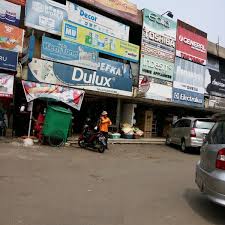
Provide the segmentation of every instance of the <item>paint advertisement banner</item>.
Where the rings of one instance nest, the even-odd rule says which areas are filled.
[[[16,4],[19,5],[25,6],[26,2],[26,0],[8,0],[8,1]]]
[[[4,49],[16,52],[22,53],[23,48],[24,30],[14,26],[3,23],[0,22],[0,49]]]
[[[56,2],[52,0],[28,0],[26,4],[26,9],[25,26],[44,31],[50,33],[58,35],[62,35],[61,34],[62,23],[63,19],[68,19],[67,12],[67,6]]]
[[[207,69],[205,75],[205,83],[206,93],[210,95],[213,95],[221,97],[225,97],[225,74],[221,73],[218,72],[210,69]]]
[[[30,80],[30,81],[47,83],[61,85],[69,86],[81,89],[90,90],[115,94],[119,95],[132,96],[132,79],[130,73],[130,69],[129,65],[118,62],[105,59],[99,59],[98,70],[96,71],[89,70],[57,63],[33,58],[32,62],[29,64],[28,75],[26,79]]]
[[[21,6],[14,4],[4,0],[1,0],[0,3],[0,20],[1,22],[16,26],[19,26],[20,20]]]
[[[51,98],[65,103],[74,108],[78,110],[80,110],[84,95],[84,91],[80,90],[77,90],[73,88],[63,87],[63,86],[47,84],[43,83],[37,83],[23,80],[22,83],[27,101],[28,102],[32,101],[38,98]]]
[[[11,98],[13,97],[13,90],[14,80],[14,76],[6,74],[0,73],[0,97],[4,97]]]
[[[151,11],[147,9],[144,9],[143,14],[143,19],[142,42],[142,49],[141,47],[142,54],[151,55],[149,56],[154,56],[167,61],[174,62],[175,51],[176,33],[176,29],[177,25],[175,21],[172,20]]]
[[[191,91],[184,90],[176,88],[173,88],[173,102],[184,105],[186,105],[198,107],[204,107],[204,94],[202,94]]]
[[[141,74],[144,75],[153,77],[169,81],[173,81],[174,65],[175,64],[164,60],[163,60],[150,56],[142,54],[141,53],[141,57],[140,66]]]
[[[8,70],[15,71],[17,70],[18,58],[18,53],[16,52],[9,51],[1,49],[0,50],[0,68],[3,69]]]
[[[203,95],[202,91],[204,90],[204,76],[206,68],[204,66],[185,60],[178,57],[177,56],[175,62],[174,77],[174,81],[177,83],[183,84],[179,87],[178,88],[190,91],[192,90],[195,92],[202,93]],[[183,88],[180,87],[182,86]]]
[[[97,70],[98,64],[98,52],[93,49],[79,44],[63,41],[61,41],[43,36],[42,38],[41,57],[42,59],[46,59],[48,60],[62,63],[75,66],[83,67],[88,69]]]
[[[67,1],[68,11],[68,20],[91,29],[95,30],[113,37],[127,41],[129,40],[129,33],[130,27],[121,23],[104,16],[87,9],[77,5],[71,2]]]
[[[63,21],[62,34],[62,39],[84,45],[95,49],[103,53],[107,54],[127,60],[135,62],[139,62],[139,46],[110,36],[84,27],[74,23],[67,21]]]
[[[179,20],[178,21],[177,35],[176,48],[176,55],[187,60],[204,65],[206,65],[207,55],[207,47],[208,43],[207,39],[207,35],[206,33],[195,28]]]
[[[111,14],[125,19],[141,25],[141,20],[139,20],[138,13],[137,5],[130,2],[126,0],[112,0],[114,1],[108,0],[80,0],[81,2],[90,4],[106,12]]]
[[[225,110],[225,98],[218,97],[214,96],[209,96],[209,98],[206,102],[205,106],[207,107],[205,108],[220,109]]]
[[[139,76],[139,93],[145,95],[145,98],[150,99],[161,101],[171,102],[172,100],[172,82],[164,81],[160,79],[155,78],[151,78],[148,76]]]

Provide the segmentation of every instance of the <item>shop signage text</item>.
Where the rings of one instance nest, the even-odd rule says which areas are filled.
[[[17,67],[18,59],[18,53],[16,52],[9,51],[1,49],[0,50],[0,68],[2,69],[16,71]]]
[[[58,62],[64,63],[70,65],[82,67],[90,69],[97,70],[98,64],[98,52],[93,49],[79,44],[62,41],[57,40],[43,36],[42,41],[41,58],[53,61]]]
[[[136,62],[140,61],[139,60],[139,46],[110,36],[87,28],[71,22],[67,21],[63,21],[62,34],[62,39],[84,45],[95,49],[101,52],[114,56],[131,61]]]
[[[5,23],[17,26],[19,25],[20,20],[21,6],[14,4],[4,0],[1,0],[0,5],[0,10],[1,8],[0,15],[0,21]]]
[[[68,14],[68,20],[69,20],[78,24],[86,27],[103,33],[114,37],[117,38],[127,41],[129,40],[129,26],[123,24],[118,22],[99,14],[92,11],[84,8],[68,1],[67,0]]]

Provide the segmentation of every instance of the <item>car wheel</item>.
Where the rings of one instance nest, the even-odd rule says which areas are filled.
[[[166,138],[166,145],[171,145],[171,139],[168,135]]]
[[[187,148],[186,145],[184,138],[181,142],[181,151],[185,153],[187,152]]]

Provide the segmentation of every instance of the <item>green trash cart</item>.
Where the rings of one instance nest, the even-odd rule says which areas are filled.
[[[72,115],[71,111],[59,106],[48,106],[46,114],[42,132],[43,136],[48,142],[51,146],[61,146],[66,142],[68,135],[70,126],[72,122]]]

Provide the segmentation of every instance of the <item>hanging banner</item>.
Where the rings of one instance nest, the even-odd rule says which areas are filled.
[[[196,28],[189,25],[179,20],[178,21],[177,35],[176,48],[176,55],[184,59],[197,63],[204,65],[206,65],[207,55],[207,47],[208,43],[207,39],[207,35],[205,32],[201,31]]]
[[[24,30],[17,27],[13,26],[3,23],[0,22],[0,49],[4,49],[16,52],[22,53],[23,48]]]
[[[214,96],[209,96],[208,104],[204,104],[206,105],[206,108],[219,109],[225,110],[225,98],[218,97]]]
[[[60,41],[43,36],[42,39],[41,57],[42,59],[46,59],[52,61],[63,63],[70,65],[81,67],[88,68],[88,69],[97,70],[98,64],[98,52],[91,48],[74,43],[72,43],[64,41]]]
[[[142,38],[141,49],[140,70],[140,74],[154,77],[170,81],[173,81],[173,74],[175,54],[176,32],[176,23],[172,20],[162,16],[147,9],[143,9],[143,23]]]
[[[173,81],[174,67],[174,63],[163,60],[150,56],[142,54],[141,53],[140,70],[142,75],[145,75],[161,79],[169,81]]]
[[[52,62],[38,59],[34,59],[29,64],[27,80],[46,83],[62,85],[73,87],[81,89],[90,90],[115,94],[119,95],[132,96],[132,79],[130,73],[130,69],[129,65],[118,62],[105,59],[99,59],[99,62],[97,71],[94,71]]]
[[[25,6],[26,2],[26,0],[7,0],[10,2],[20,5]]]
[[[151,78],[148,76],[140,76],[139,79],[139,94],[141,95],[145,94],[145,98],[150,99],[161,101],[171,102],[172,100],[172,84],[171,82],[160,80],[162,79]]]
[[[0,3],[0,20],[1,22],[16,26],[19,26],[20,20],[21,6],[14,4],[4,0],[1,0]]]
[[[22,82],[27,102],[33,101],[34,99],[41,98],[51,98],[65,103],[74,108],[78,110],[80,110],[84,95],[84,91],[80,90],[77,90],[73,88],[63,87],[63,86],[47,84],[43,83],[38,83],[26,81],[23,80]]]
[[[0,73],[0,97],[4,97],[11,98],[13,97],[13,90],[14,80],[14,76],[6,74],[4,74]]]
[[[117,16],[133,22],[134,23],[141,25],[141,18],[139,21],[137,5],[132,3],[127,0],[112,0],[114,1],[108,0],[80,0],[80,2],[91,4],[91,5],[100,9],[115,16]]]
[[[129,40],[129,26],[123,24],[104,16],[87,9],[77,5],[71,2],[67,1],[68,11],[68,20],[91,29],[98,31],[110,36],[127,41]]]
[[[205,82],[206,92],[207,94],[221,97],[225,97],[225,74],[221,73],[218,72],[210,69],[207,69],[205,75]]]
[[[198,107],[204,107],[204,94],[202,94],[191,91],[184,90],[176,88],[173,88],[173,102],[184,105],[186,105]]]
[[[15,71],[17,70],[18,58],[18,53],[16,52],[9,51],[1,49],[0,50],[0,68],[2,69]]]
[[[52,0],[28,0],[26,4],[26,9],[25,26],[33,28],[39,30],[58,35],[62,35],[61,34],[62,23],[63,19],[68,19],[67,14],[67,6],[56,2]]]
[[[101,52],[117,57],[127,60],[137,62],[139,61],[139,46],[110,36],[84,27],[74,23],[67,21],[63,21],[62,34],[62,39],[68,41],[74,42],[80,44],[93,48]]]
[[[205,90],[204,89],[204,78],[206,67],[186,60],[176,57],[175,63],[174,76],[174,87],[179,89],[196,92],[202,94],[204,94]]]

